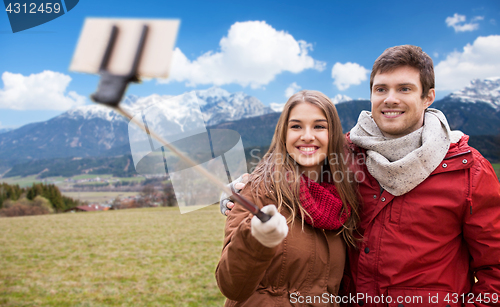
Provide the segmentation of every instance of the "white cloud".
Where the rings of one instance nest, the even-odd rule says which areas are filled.
[[[40,73],[27,76],[8,72],[2,73],[2,80],[4,84],[4,88],[0,90],[0,108],[6,109],[25,110],[66,110],[81,105],[85,104],[86,98],[73,91],[66,93],[66,89],[72,78],[61,73],[46,70]]]
[[[230,27],[227,35],[220,40],[220,52],[209,51],[191,62],[178,47],[174,51],[171,73],[169,79],[159,80],[158,83],[167,83],[173,81],[186,82],[188,86],[195,86],[199,84],[208,84],[221,85],[234,83],[255,88],[261,87],[269,83],[279,74],[286,71],[294,73],[299,73],[306,69],[315,69],[321,72],[325,67],[325,63],[313,59],[308,53],[312,49],[312,45],[302,40],[297,41],[293,36],[283,31],[278,31],[264,21],[249,21],[245,22],[237,22]]]
[[[367,74],[371,71],[356,63],[348,62],[344,64],[337,62],[332,68],[332,77],[334,80],[333,84],[337,86],[340,91],[348,89],[352,85],[359,85],[363,81],[367,80]]]
[[[276,112],[282,112],[284,107],[286,103],[277,103],[274,102],[270,103],[270,108]]]
[[[301,86],[297,85],[294,81],[294,83],[290,84],[288,88],[285,90],[285,94],[284,94],[287,99],[293,95],[295,93],[301,89]]]
[[[455,32],[459,32],[472,31],[479,29],[479,24],[474,22],[481,20],[485,19],[484,18],[483,16],[476,16],[472,19],[470,23],[465,23],[466,21],[466,17],[467,16],[456,13],[451,17],[447,17],[445,21],[448,27],[453,27],[455,31]]]
[[[442,61],[435,66],[436,80],[436,90],[456,90],[467,86],[470,81],[477,78],[481,79],[486,78],[500,76],[500,44],[500,35],[492,35],[485,37],[478,37],[472,44],[468,44],[463,48],[463,52],[456,51],[451,53]]]

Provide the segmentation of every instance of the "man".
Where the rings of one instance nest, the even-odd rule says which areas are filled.
[[[500,306],[500,185],[490,163],[476,150],[467,144],[468,137],[457,131],[451,131],[445,117],[440,111],[428,108],[435,100],[433,62],[419,47],[406,45],[388,48],[374,63],[370,80],[372,112],[361,112],[357,125],[346,136],[353,153],[366,155],[359,167],[365,176],[360,176],[359,189],[362,198],[361,219],[359,227],[360,239],[357,249],[350,249],[348,253],[349,269],[343,281],[349,292],[343,301],[356,306]]]

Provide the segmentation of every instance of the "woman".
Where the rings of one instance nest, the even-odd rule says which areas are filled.
[[[353,233],[358,219],[358,202],[356,188],[344,158],[344,138],[339,118],[333,103],[321,92],[304,90],[295,94],[288,100],[278,121],[270,148],[249,178],[241,194],[272,216],[268,222],[262,223],[238,204],[231,210],[226,221],[224,247],[216,272],[217,282],[222,293],[227,297],[226,306],[296,306],[303,302],[309,306],[335,306],[335,296],[338,292],[344,269],[346,242],[354,245]]]

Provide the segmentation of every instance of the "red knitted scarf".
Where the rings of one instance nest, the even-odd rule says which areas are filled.
[[[304,218],[305,222],[314,227],[329,230],[333,230],[341,228],[342,226],[349,217],[351,212],[349,207],[348,212],[342,212],[343,204],[337,191],[333,183],[323,182],[319,184],[304,175],[301,176],[300,193],[300,201],[302,206],[311,217],[305,215]]]

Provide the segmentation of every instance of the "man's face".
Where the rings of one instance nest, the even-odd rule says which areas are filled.
[[[431,89],[426,97],[421,98],[422,92],[422,85],[420,81],[420,74],[418,69],[408,66],[402,66],[388,72],[376,74],[373,80],[372,95],[371,93],[372,115],[374,120],[385,137],[395,138],[400,137],[408,134],[422,127],[424,118],[424,110],[433,103],[435,96],[435,90]]]

